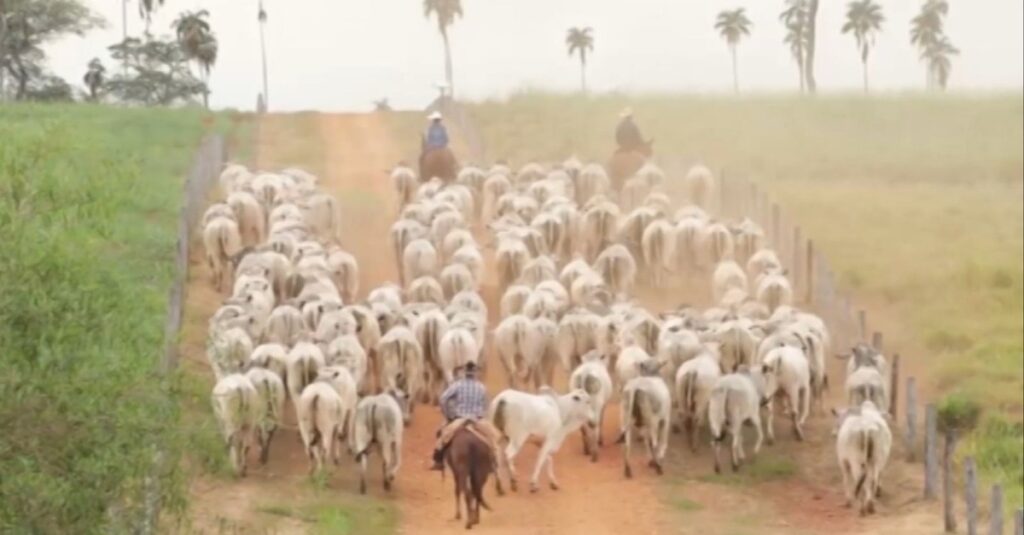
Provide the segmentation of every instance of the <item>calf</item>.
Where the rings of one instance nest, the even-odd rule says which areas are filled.
[[[513,490],[517,489],[517,478],[514,463],[515,456],[531,436],[539,437],[543,442],[530,481],[530,492],[537,492],[540,472],[546,463],[550,488],[557,490],[558,484],[554,474],[553,457],[568,434],[585,424],[596,428],[596,420],[587,391],[577,389],[563,395],[557,395],[551,388],[544,387],[539,394],[532,394],[510,389],[503,391],[491,401],[489,418],[507,442],[506,453],[509,465],[510,483]]]

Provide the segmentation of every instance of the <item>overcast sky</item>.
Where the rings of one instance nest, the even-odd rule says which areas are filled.
[[[472,99],[499,97],[522,88],[573,90],[579,85],[579,60],[568,58],[563,39],[570,26],[593,27],[596,45],[587,71],[591,90],[720,92],[731,91],[731,68],[726,46],[713,29],[714,16],[722,9],[745,6],[754,24],[752,35],[739,45],[740,88],[749,91],[787,91],[796,89],[799,75],[782,39],[784,31],[778,20],[783,0],[462,0],[465,14],[451,29],[457,95]],[[398,108],[424,107],[436,92],[432,85],[443,77],[442,45],[434,22],[424,19],[421,0],[266,0],[271,107],[275,110],[366,110],[376,98],[387,97]],[[950,86],[956,91],[1021,90],[1024,77],[1024,6],[1023,0],[952,0],[946,32],[962,54],[955,59]],[[170,33],[170,23],[181,10],[206,8],[220,43],[220,56],[211,79],[213,107],[253,108],[261,85],[257,0],[168,0],[151,22],[154,33]],[[925,71],[908,39],[909,21],[922,3],[918,0],[880,0],[887,20],[869,61],[873,88],[886,91],[921,89]],[[840,34],[846,1],[821,0],[816,75],[822,91],[859,91],[862,71],[852,36]],[[50,47],[52,69],[72,82],[80,82],[89,58],[100,57],[109,63],[106,47],[121,37],[121,0],[84,0],[107,19],[109,28],[92,32],[86,38],[69,38]],[[143,28],[135,0],[130,0],[128,34],[139,34]]]

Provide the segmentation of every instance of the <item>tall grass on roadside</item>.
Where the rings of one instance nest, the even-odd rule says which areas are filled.
[[[172,457],[158,483],[166,509],[181,510],[185,499],[177,458],[181,448],[175,404],[165,403],[171,386],[155,372],[163,348],[167,290],[172,278],[174,246],[182,178],[203,130],[199,111],[125,110],[88,106],[7,106],[0,109],[0,234],[3,244],[0,269],[0,533],[103,533],[126,527],[143,507],[142,490],[154,465],[155,444],[165,445]]]

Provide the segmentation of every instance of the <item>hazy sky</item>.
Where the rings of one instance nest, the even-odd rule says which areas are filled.
[[[783,0],[463,0],[465,15],[452,29],[456,91],[462,98],[498,97],[521,88],[575,89],[579,82],[578,60],[568,58],[563,40],[569,26],[593,26],[596,46],[587,71],[591,90],[730,92],[731,72],[727,47],[713,29],[714,16],[722,9],[745,5],[754,24],[752,36],[741,43],[739,53],[741,88],[752,91],[789,91],[798,87],[797,69],[782,41],[784,31],[778,20]],[[264,0],[268,15],[267,33],[272,110],[365,110],[376,98],[387,97],[398,108],[422,107],[437,93],[432,85],[443,77],[442,44],[433,21],[424,19],[421,0]],[[955,59],[950,85],[954,90],[1021,89],[1024,77],[1024,12],[1023,0],[952,0],[946,32],[962,54]],[[260,58],[256,0],[167,0],[152,22],[153,33],[170,33],[170,23],[181,10],[206,8],[220,43],[220,57],[211,79],[213,106],[253,109],[260,86]],[[922,88],[925,71],[908,41],[909,21],[922,3],[918,0],[880,0],[887,20],[870,59],[872,86],[879,90],[893,91]],[[821,0],[816,75],[822,91],[859,91],[862,71],[852,36],[839,34],[846,5],[844,0]],[[69,38],[50,47],[52,69],[71,81],[79,83],[89,58],[98,56],[108,61],[106,47],[121,37],[121,0],[84,0],[109,21],[109,27],[81,38]],[[130,0],[128,34],[139,34],[143,27],[135,0]]]

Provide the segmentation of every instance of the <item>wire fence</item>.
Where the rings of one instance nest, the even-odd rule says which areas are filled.
[[[185,304],[187,300],[187,286],[191,240],[196,230],[200,215],[205,208],[207,195],[227,160],[227,149],[224,137],[219,134],[211,134],[204,138],[196,151],[191,168],[184,185],[181,208],[179,212],[175,262],[175,274],[169,293],[165,326],[165,346],[157,371],[168,380],[164,387],[168,390],[166,397],[168,403],[174,403],[170,390],[170,378],[177,368],[179,359],[179,337]],[[167,470],[165,445],[157,444],[152,475],[145,482],[145,505],[143,517],[134,532],[146,535],[158,532],[162,493],[160,483]]]

